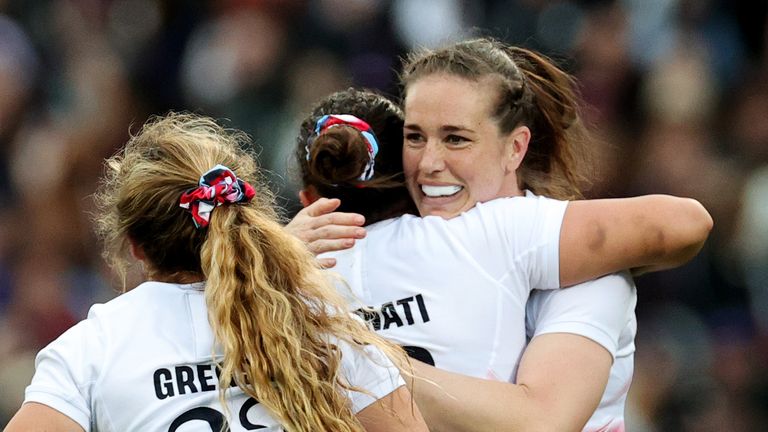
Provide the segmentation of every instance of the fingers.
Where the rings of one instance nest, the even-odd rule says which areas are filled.
[[[308,243],[308,247],[315,255],[327,252],[344,250],[353,247],[355,243],[355,239],[347,238],[342,238],[340,239],[321,239]]]
[[[339,205],[341,200],[322,198],[300,211],[285,227],[286,231],[303,241],[314,254],[320,254],[326,252],[344,250],[352,247],[356,239],[363,239],[366,235],[366,230],[362,226],[365,222],[365,218],[361,214],[351,213],[335,212]],[[336,265],[334,261],[330,266]]]
[[[336,264],[336,259],[332,258],[318,258],[317,260],[320,266],[325,269],[331,268],[335,266]]]
[[[327,225],[348,225],[361,226],[365,223],[365,219],[362,215],[355,213],[333,212],[340,206],[340,200],[334,199],[321,198],[309,206],[299,211],[289,224],[292,231],[298,231],[310,229],[315,229]]]
[[[334,212],[331,213],[313,217],[312,219],[304,221],[308,228],[313,229],[319,229],[325,226],[337,226],[360,227],[365,223],[365,219],[362,215],[355,213],[350,213]]]
[[[366,236],[366,232],[365,228],[354,226],[331,224],[325,224],[317,228],[304,230],[301,237],[305,242],[310,243],[320,240],[355,239],[361,239]]]
[[[323,215],[332,212],[340,206],[341,202],[339,199],[320,198],[316,201],[300,211],[300,213],[305,213],[306,215],[314,217]]]

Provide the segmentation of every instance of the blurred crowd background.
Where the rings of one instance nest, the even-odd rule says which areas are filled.
[[[32,373],[34,353],[84,316],[92,303],[113,298],[120,284],[103,265],[88,215],[103,158],[112,154],[149,115],[183,109],[213,116],[252,135],[287,217],[296,211],[296,176],[290,162],[298,123],[312,103],[331,92],[351,85],[370,87],[398,96],[397,73],[401,56],[411,49],[475,35],[489,35],[547,53],[579,78],[588,107],[587,116],[597,129],[600,160],[591,197],[616,197],[652,193],[667,193],[700,199],[715,218],[715,227],[703,252],[684,268],[638,277],[639,294],[636,369],[627,409],[628,431],[768,431],[768,2],[741,0],[483,0],[0,0],[0,426],[17,410]]]

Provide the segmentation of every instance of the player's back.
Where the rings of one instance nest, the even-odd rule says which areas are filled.
[[[37,369],[31,385],[27,388],[26,400],[45,404],[67,415],[87,430],[110,431],[185,431],[192,430],[219,431],[224,424],[232,431],[256,430],[281,431],[281,427],[265,407],[236,387],[228,389],[225,409],[220,402],[218,372],[213,362],[215,349],[213,335],[208,319],[202,283],[185,285],[155,282],[147,282],[107,303],[92,307],[88,319],[81,321],[40,352],[36,362]],[[403,384],[393,365],[386,360],[380,352],[370,345],[359,351],[338,340],[342,356],[341,375],[351,384],[369,392],[347,391],[354,413]]]
[[[42,351],[38,357],[38,370],[32,384],[27,390],[27,398],[39,399],[79,422],[88,421],[93,430],[105,431],[154,430],[182,431],[192,427],[202,430],[220,430],[221,425],[228,424],[232,430],[249,430],[262,425],[267,430],[282,430],[266,410],[236,387],[228,393],[229,417],[236,420],[228,422],[219,401],[218,375],[213,363],[213,335],[208,323],[202,284],[179,285],[149,281],[105,304],[92,306],[88,319],[79,323]],[[56,394],[44,394],[73,385],[68,402],[62,406]],[[71,374],[70,379],[56,380],[56,373]]]
[[[526,300],[532,286],[556,288],[559,283],[557,260],[559,228],[565,208],[564,202],[541,198],[520,197],[496,200],[482,204],[454,219],[406,216],[381,222],[368,227],[368,235],[351,250],[334,254],[338,263],[335,269],[350,285],[359,302],[374,309],[368,316],[374,328],[384,336],[406,347],[414,357],[448,370],[474,376],[511,380],[525,344],[524,317]]]

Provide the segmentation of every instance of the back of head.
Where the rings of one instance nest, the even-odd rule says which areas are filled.
[[[389,99],[375,92],[351,88],[333,94],[319,102],[312,110],[311,114],[302,122],[297,142],[296,158],[300,168],[304,188],[312,187],[322,197],[341,199],[340,211],[364,214],[367,224],[408,213],[417,214],[404,183],[402,164],[402,142],[403,114],[401,109]],[[358,127],[341,124],[318,131],[318,123],[324,116],[352,115],[368,125],[378,145],[377,152],[371,152],[369,140]],[[369,167],[373,170],[370,178],[366,179],[366,171]]]
[[[131,241],[143,251],[151,268],[149,277],[154,272],[167,277],[178,275],[202,275],[201,248],[207,237],[207,230],[198,229],[190,221],[190,214],[178,206],[180,197],[186,191],[197,186],[201,175],[218,164],[227,166],[240,178],[254,185],[259,184],[259,174],[254,158],[242,149],[248,138],[244,134],[224,129],[208,118],[185,114],[172,114],[165,117],[157,117],[146,123],[138,134],[132,137],[121,152],[106,162],[106,173],[97,200],[101,213],[97,221],[99,233],[105,240],[105,256],[121,274],[126,264],[127,241]],[[268,219],[276,217],[272,196],[267,189],[261,187],[249,206]]]
[[[401,77],[406,97],[409,85],[422,77],[437,74],[447,74],[474,81],[490,77],[496,79],[497,95],[491,114],[501,133],[508,133],[519,126],[527,126],[531,131],[531,140],[525,157],[517,172],[519,186],[538,194],[561,199],[573,199],[582,197],[581,188],[587,184],[592,164],[590,134],[581,117],[581,102],[573,78],[544,56],[523,48],[509,46],[489,38],[480,38],[453,44],[437,50],[424,50],[411,53],[405,61]]]
[[[347,386],[339,373],[340,356],[326,336],[331,335],[357,346],[371,343],[397,354],[393,348],[347,315],[345,304],[322,274],[313,257],[300,241],[285,232],[278,222],[271,193],[259,185],[259,173],[253,156],[243,150],[247,137],[240,132],[223,129],[209,118],[184,114],[171,114],[150,121],[126,145],[123,150],[107,161],[107,171],[97,198],[100,214],[97,219],[98,231],[106,241],[106,256],[119,270],[124,268],[124,256],[128,240],[140,248],[144,255],[150,278],[163,281],[206,280],[205,293],[210,322],[217,342],[224,350],[219,373],[221,397],[233,383],[266,406],[289,430],[362,430],[340,389]],[[180,205],[182,195],[189,196],[190,191],[214,192],[204,188],[203,174],[220,165],[228,168],[241,186],[247,190],[246,199],[232,198],[231,189],[224,189],[227,198],[222,205],[213,207],[203,225]]]

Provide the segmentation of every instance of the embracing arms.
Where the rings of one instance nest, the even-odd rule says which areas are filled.
[[[712,217],[697,200],[663,195],[648,195],[631,198],[573,201],[568,204],[560,235],[560,286],[568,286],[605,274],[631,268],[635,273],[673,268],[690,260],[700,251],[713,225]]]
[[[635,274],[672,268],[687,262],[699,252],[713,226],[712,218],[703,206],[696,200],[665,195],[647,195],[638,197],[615,199],[581,200],[569,202],[562,225],[560,240],[560,286],[567,286],[625,269],[632,269]],[[286,226],[286,230],[306,243],[314,254],[351,248],[356,239],[365,238],[364,219],[360,214],[333,212],[340,204],[340,200],[322,198],[305,208]],[[332,267],[336,263],[331,257],[319,260],[324,267]]]
[[[530,300],[527,312],[530,326],[537,329],[520,362],[515,383],[494,381],[451,373],[420,363],[416,369],[416,375],[435,382],[437,386],[423,380],[415,380],[413,394],[432,431],[580,431],[593,414],[603,396],[613,363],[612,353],[622,362],[628,353],[626,343],[632,336],[633,313],[636,302],[635,289],[630,276],[624,272],[607,276],[563,290],[550,290],[533,294],[536,298]],[[620,367],[614,384],[629,384],[630,376],[622,376]],[[611,399],[617,396],[615,391],[607,396]]]
[[[607,382],[612,359],[610,353],[594,342],[578,335],[554,333],[536,337],[526,350],[520,365],[517,384],[480,379],[449,372],[414,361],[417,376],[433,381],[435,385],[420,379],[414,380],[413,394],[431,430],[453,432],[492,431],[580,431],[597,407]]]

